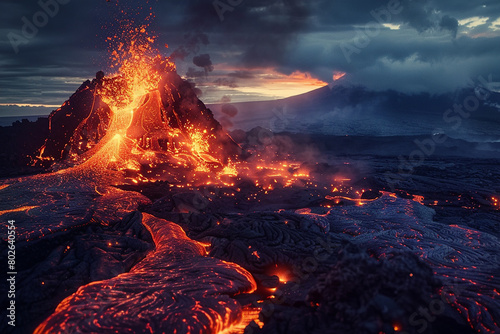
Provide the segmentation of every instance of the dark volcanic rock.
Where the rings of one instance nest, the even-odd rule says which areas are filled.
[[[40,118],[35,122],[30,122],[25,119],[14,122],[10,127],[0,127],[0,141],[3,145],[0,145],[0,177],[12,177],[25,174],[37,173],[44,170],[39,167],[35,167],[30,165],[34,156],[36,155],[38,150],[42,145],[49,134],[47,118]]]
[[[137,213],[132,213],[120,221],[109,225],[95,224],[72,230],[39,240],[17,243],[18,266],[16,307],[17,311],[16,333],[31,333],[35,327],[51,314],[62,300],[73,293],[80,287],[93,282],[111,278],[128,271],[146,255],[153,247],[153,242],[148,231],[141,223],[141,215]],[[5,321],[0,328],[1,333],[9,333],[8,328],[4,327]],[[2,262],[6,259],[2,255]]]
[[[177,127],[187,134],[191,131],[193,127],[210,134],[207,141],[210,147],[210,151],[224,161],[239,154],[241,150],[237,144],[228,136],[219,123],[215,119],[211,110],[207,108],[203,102],[197,98],[195,91],[190,83],[183,79],[175,72],[167,72],[163,76],[160,86],[160,92],[162,103],[171,126],[175,128]]]
[[[71,149],[80,154],[86,151],[99,141],[105,135],[111,119],[111,109],[105,104],[97,93],[97,89],[100,84],[100,80],[94,79],[92,82],[88,81],[84,82],[70,98],[59,108],[51,113],[49,117],[49,134],[44,145],[40,151],[40,157],[52,160],[58,160],[65,159]]]
[[[250,325],[245,333],[354,333],[367,334],[405,332],[403,333],[472,333],[459,314],[459,313],[441,300],[440,296],[434,294],[440,285],[438,280],[434,278],[431,268],[422,262],[412,253],[398,253],[390,254],[384,259],[377,260],[371,257],[363,250],[353,245],[348,245],[341,249],[339,261],[326,273],[320,275],[316,283],[310,290],[306,302],[292,304],[284,302],[268,305],[261,314],[265,324],[262,330]],[[432,318],[423,321],[425,312]]]

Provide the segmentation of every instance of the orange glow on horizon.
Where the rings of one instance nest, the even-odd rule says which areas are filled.
[[[41,104],[20,103],[0,103],[0,106],[19,107],[30,107],[37,108],[41,107],[46,108],[57,108],[61,106],[59,105]]]
[[[231,73],[244,72],[247,78],[237,80],[237,87],[227,88],[236,95],[254,96],[245,101],[245,99],[233,100],[232,102],[260,101],[269,100],[280,99],[303,94],[308,92],[328,85],[328,83],[314,77],[310,73],[306,72],[296,71],[288,75],[278,72],[274,67],[264,67],[241,70],[243,69],[226,64],[218,64],[215,71],[210,76],[225,78]],[[220,89],[219,86],[212,83],[208,83],[204,86],[202,85],[198,86],[203,90],[211,91],[215,93]],[[215,86],[217,90],[213,90]]]
[[[249,82],[245,81],[241,85],[237,90],[243,93],[250,93],[262,95],[264,98],[266,97],[278,99],[281,98],[285,98],[306,93],[312,90],[326,86],[327,83],[313,77],[308,73],[297,71],[287,76],[283,74],[279,73],[273,69],[266,73],[259,74],[255,80],[253,80],[257,85],[248,85]]]
[[[346,76],[347,73],[338,71],[334,71],[333,76],[333,81],[336,81],[341,79]]]

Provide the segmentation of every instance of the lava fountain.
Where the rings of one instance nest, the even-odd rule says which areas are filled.
[[[128,172],[131,179],[147,180],[145,175],[141,174],[139,164],[143,166],[149,165],[149,172],[156,180],[161,179],[167,166],[202,171],[221,172],[226,164],[238,154],[240,148],[222,129],[211,113],[197,97],[190,83],[182,79],[177,75],[174,64],[167,58],[161,56],[150,47],[155,38],[148,36],[144,26],[131,30],[127,45],[121,42],[112,54],[119,71],[108,78],[100,71],[94,80],[85,82],[72,97],[50,115],[50,134],[39,155],[40,161],[61,161],[79,164],[91,160],[101,167]],[[163,166],[163,172],[158,169],[159,165]]]

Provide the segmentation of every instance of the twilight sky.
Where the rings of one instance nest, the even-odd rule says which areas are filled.
[[[393,89],[409,93],[420,92],[443,93],[467,85],[469,79],[491,76],[494,82],[490,87],[498,91],[500,79],[500,1],[496,0],[212,0],[162,1],[148,0],[2,0],[0,7],[0,115],[47,113],[64,102],[84,80],[93,78],[98,69],[107,70],[109,55],[105,38],[115,34],[122,19],[131,17],[139,24],[152,9],[156,16],[149,28],[158,36],[158,48],[164,56],[175,52],[184,58],[176,61],[178,73],[194,81],[203,93],[203,102],[265,100],[300,94],[331,83],[346,73],[338,82],[360,84],[375,90]],[[9,105],[44,106],[48,108],[13,107]]]

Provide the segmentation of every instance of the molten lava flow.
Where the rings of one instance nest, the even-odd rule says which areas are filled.
[[[84,333],[114,332],[119,333],[134,333],[145,332],[146,327],[153,333],[217,333],[239,323],[243,312],[247,318],[256,315],[249,310],[243,311],[238,302],[229,297],[242,293],[252,293],[257,287],[251,275],[238,265],[207,257],[203,245],[189,239],[179,225],[148,215],[143,215],[142,221],[152,235],[156,246],[155,250],[128,272],[111,279],[94,283],[81,287],[77,292],[60,303],[55,312],[36,329],[35,333]]]
[[[1,216],[8,213],[19,212],[27,212],[38,207],[39,206],[23,206],[25,207],[14,208],[16,209],[4,210],[0,211],[0,216]]]
[[[191,188],[210,184],[222,187],[232,187],[248,179],[265,194],[279,187],[304,186],[309,180],[309,171],[298,163],[256,155],[252,162],[241,161],[238,157],[241,149],[223,130],[212,114],[197,97],[191,84],[178,76],[174,63],[168,58],[163,57],[152,47],[155,38],[147,34],[145,27],[129,29],[125,42],[118,42],[111,55],[117,72],[107,76],[99,71],[94,80],[85,82],[62,106],[50,115],[50,134],[39,153],[38,161],[43,164],[56,162],[57,171],[46,178],[70,179],[73,184],[82,183],[91,198],[98,196],[92,204],[99,208],[99,218],[103,224],[115,220],[116,211],[132,211],[137,209],[138,200],[127,203],[117,189],[110,190],[109,184],[136,184],[166,180],[171,186]],[[242,331],[249,322],[258,320],[259,308],[249,307],[240,310],[240,304],[228,296],[240,293],[251,293],[256,289],[254,280],[250,273],[236,265],[206,257],[206,250],[188,238],[177,225],[147,215],[144,222],[154,237],[157,249],[131,271],[113,279],[82,286],[78,293],[67,298],[39,328],[39,332],[64,332],[67,328],[89,329],[94,332],[104,328],[114,329],[127,325],[127,321],[144,322],[133,315],[141,310],[152,319],[148,326],[177,329],[181,332],[197,332]],[[138,285],[141,281],[145,288],[144,295],[132,298],[128,291]],[[91,323],[79,321],[92,317],[96,320]],[[200,277],[195,281],[188,280],[195,273]],[[280,271],[279,276],[284,282],[288,278]],[[116,312],[103,311],[103,304]],[[80,306],[83,298],[87,309],[82,310]],[[107,293],[107,299],[94,298]],[[187,324],[183,315],[191,317]],[[110,326],[109,319],[116,322]]]

